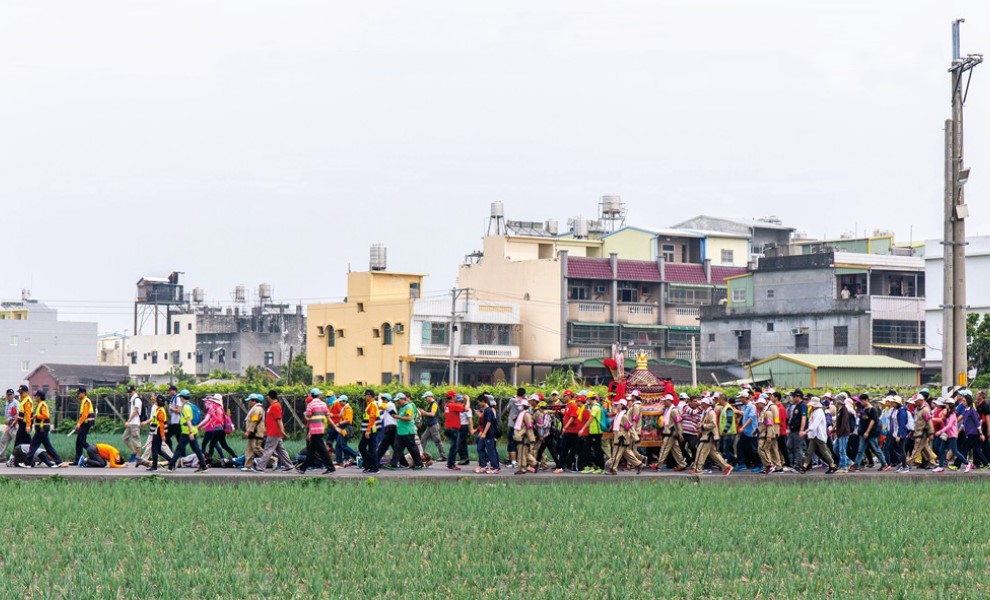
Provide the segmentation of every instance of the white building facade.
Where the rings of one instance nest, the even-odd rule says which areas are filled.
[[[87,365],[97,365],[97,358],[94,350],[97,346],[97,322],[59,321],[57,310],[35,300],[26,298],[19,301],[8,301],[0,303],[0,377],[6,387],[13,387],[26,382],[27,375],[44,363]]]
[[[925,263],[926,299],[925,309],[926,329],[924,368],[936,370],[941,369],[943,335],[943,288],[944,266],[943,246],[939,240],[930,240],[925,243],[924,259]],[[967,238],[966,255],[966,294],[969,313],[990,314],[990,271],[990,236],[973,236]]]

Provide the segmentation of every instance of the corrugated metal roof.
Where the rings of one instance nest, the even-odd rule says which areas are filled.
[[[854,369],[858,368],[881,369],[889,368],[898,369],[919,369],[919,366],[909,362],[882,355],[838,355],[816,354],[785,354],[781,353],[752,363],[750,367],[777,359],[781,359],[814,368],[849,368]]]
[[[619,260],[617,265],[618,279],[623,281],[652,282],[661,282],[660,275],[657,263],[652,261],[643,261]]]
[[[703,265],[690,263],[666,263],[664,267],[664,278],[666,282],[675,283],[682,283],[703,284],[707,283]]]
[[[835,264],[871,267],[875,268],[917,271],[924,271],[924,259],[917,257],[908,257],[902,256],[869,254],[846,252],[834,252],[833,259]]]
[[[582,258],[577,257],[573,258],[568,258],[567,265],[567,278],[592,279],[603,279],[612,280],[612,274],[611,267],[608,259]]]

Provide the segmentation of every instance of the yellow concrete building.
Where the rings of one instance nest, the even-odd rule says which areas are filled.
[[[397,379],[408,382],[408,366],[402,358],[409,355],[409,338],[407,332],[411,319],[414,301],[419,298],[425,275],[374,270],[366,272],[348,272],[347,295],[343,302],[311,305],[307,306],[307,361],[313,368],[315,382],[360,383],[366,385],[381,385]]]

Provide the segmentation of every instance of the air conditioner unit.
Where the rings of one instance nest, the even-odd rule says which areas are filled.
[[[809,332],[809,328],[805,327],[798,327],[796,328],[792,328],[791,331],[792,334],[797,335],[808,334]]]
[[[745,331],[741,330],[738,330],[734,332],[737,338],[738,337],[742,337],[745,335]]]
[[[404,324],[400,323],[396,323],[393,330],[395,334],[403,334],[404,332]]]
[[[599,285],[594,289],[596,289],[596,293],[600,294],[604,294],[606,291],[606,286],[604,285]]]

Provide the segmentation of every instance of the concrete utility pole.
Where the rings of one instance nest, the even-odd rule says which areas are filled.
[[[945,210],[944,269],[942,375],[943,386],[968,385],[968,355],[966,339],[967,310],[965,276],[965,219],[968,215],[968,207],[965,203],[963,188],[969,176],[969,169],[963,166],[963,107],[967,96],[973,68],[983,61],[982,54],[971,54],[961,58],[960,49],[960,24],[965,20],[957,19],[953,24],[952,36],[953,56],[949,71],[951,75],[951,118],[945,122]]]

